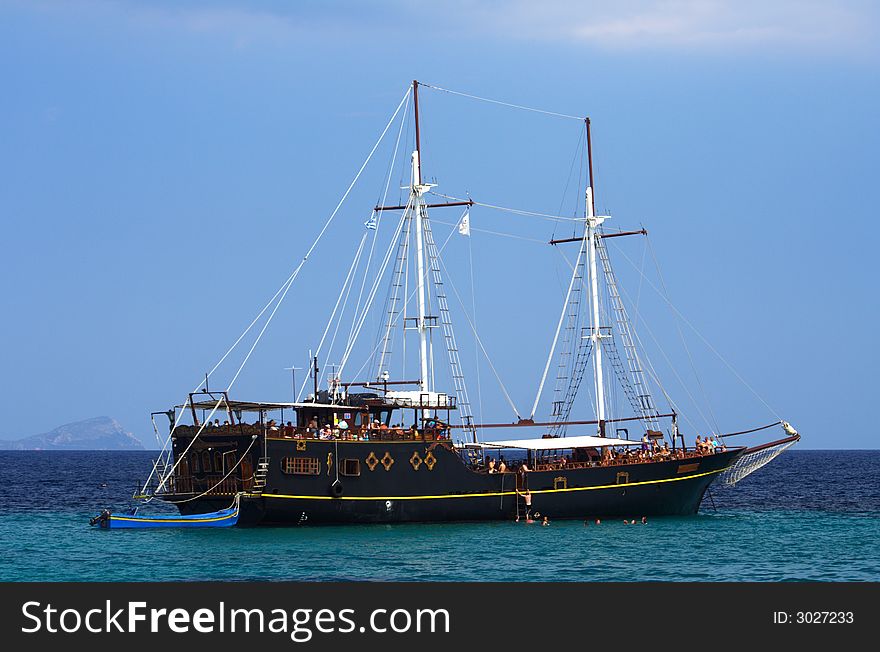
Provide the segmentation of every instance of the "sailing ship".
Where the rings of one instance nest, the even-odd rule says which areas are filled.
[[[160,500],[175,505],[183,516],[206,514],[228,518],[234,505],[238,525],[516,520],[545,515],[552,519],[695,514],[712,482],[738,482],[799,440],[799,434],[780,418],[784,437],[753,447],[727,445],[724,438],[769,427],[725,434],[717,431],[698,445],[687,446],[675,405],[661,413],[649,388],[654,378],[620,292],[605,240],[648,232],[610,230],[595,208],[591,119],[582,118],[586,158],[583,213],[572,218],[577,235],[549,241],[554,247],[567,243],[577,252],[532,411],[511,421],[484,422],[474,416],[456,337],[441,252],[434,238],[429,213],[452,206],[465,211],[456,226],[461,234],[469,234],[469,211],[480,202],[438,194],[423,178],[418,92],[426,85],[414,80],[382,134],[412,105],[414,147],[411,152],[406,203],[375,206],[317,351],[309,354],[308,394],[290,402],[239,400],[230,395],[238,373],[223,391],[209,388],[209,378],[167,413],[169,425],[164,448],[135,497],[144,501]],[[374,282],[363,280],[351,318],[344,320],[339,305],[349,300],[368,243],[385,216],[399,216]],[[349,359],[381,284],[391,281],[368,371],[360,377],[349,373]],[[389,363],[396,336],[416,342],[417,378],[394,377]],[[350,333],[338,365],[318,364],[329,331]],[[316,239],[298,267],[258,317],[268,314],[260,337],[317,244]],[[554,360],[558,373],[547,418],[535,417]],[[609,384],[616,381],[631,414],[610,413]],[[434,347],[445,348],[448,386],[438,383]],[[462,311],[479,349],[489,357],[466,310]],[[499,440],[491,437],[500,430],[532,435]],[[572,417],[575,408],[590,410],[585,418]],[[586,400],[581,388],[591,386]]]

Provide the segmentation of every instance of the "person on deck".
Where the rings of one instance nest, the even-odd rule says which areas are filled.
[[[503,473],[507,472],[508,468],[502,456],[500,460],[498,467],[498,471],[499,473]]]
[[[493,474],[498,472],[497,468],[496,470],[496,465],[495,460],[490,458],[488,462],[488,473]]]

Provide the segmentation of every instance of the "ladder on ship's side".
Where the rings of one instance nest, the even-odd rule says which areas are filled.
[[[527,473],[517,471],[515,475],[516,514],[517,520],[530,518],[532,509],[531,500],[528,484],[528,478]]]
[[[267,482],[270,461],[268,457],[260,457],[258,460],[257,467],[253,476],[254,481],[251,489],[251,493],[256,494],[261,494],[266,486]]]

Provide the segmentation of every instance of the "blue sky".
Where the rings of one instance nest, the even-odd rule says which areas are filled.
[[[877,385],[876,202],[874,196],[880,98],[878,11],[870,2],[453,2],[449,3],[117,2],[0,2],[0,176],[3,373],[0,388],[5,417],[0,437],[19,437],[99,414],[112,415],[147,442],[152,438],[148,413],[180,401],[227,348],[296,265],[341,196],[413,78],[443,87],[593,119],[598,206],[621,228],[646,226],[673,304],[773,409],[800,429],[808,448],[877,448],[871,422]],[[578,123],[479,103],[425,89],[422,96],[425,175],[437,178],[441,192],[541,212],[570,214],[576,207],[572,185],[564,192],[581,131]],[[529,411],[565,290],[565,262],[549,246],[475,231],[469,243],[456,235],[445,251],[453,280],[470,301],[470,252],[479,301],[475,318],[484,341],[520,410]],[[289,365],[301,366],[318,340],[374,201],[381,193],[393,139],[378,151],[235,385],[239,398],[289,400]],[[666,368],[664,385],[700,430],[711,420],[727,431],[774,421],[774,415],[686,325],[680,326],[635,268],[659,282],[641,239],[617,240],[611,250],[622,282],[639,301],[641,318],[663,349],[643,333],[651,360]],[[476,207],[471,216],[473,227],[546,241],[554,224]],[[479,366],[484,414],[494,421],[512,418],[484,360]],[[462,321],[458,327],[466,373],[474,379],[477,369],[473,340]],[[232,376],[247,346],[216,377],[217,387]],[[434,219],[454,223],[460,215],[452,210]],[[444,241],[451,227],[436,224],[437,239]],[[590,417],[586,398],[578,416]]]

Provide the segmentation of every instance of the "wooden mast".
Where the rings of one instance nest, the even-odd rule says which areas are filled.
[[[418,92],[419,83],[417,80],[413,80],[414,119],[416,151],[418,156],[417,167],[418,177],[416,181],[417,184],[421,184],[422,180],[421,175],[421,164],[420,141],[419,107]]]
[[[592,149],[591,144],[591,123],[589,117],[585,118],[588,161],[589,185],[586,198],[588,203],[585,207],[586,219],[586,237],[588,241],[588,262],[590,289],[593,351],[596,409],[598,424],[598,435],[604,438],[606,421],[605,408],[605,397],[602,340],[600,321],[601,313],[599,303],[597,259],[597,242],[599,235],[598,228],[606,218],[596,216],[593,182]]]
[[[585,118],[587,146],[588,163],[589,185],[591,189],[591,202],[594,216],[596,214],[595,207],[595,192],[593,172],[591,138],[591,121],[589,117]]]
[[[414,111],[416,149],[413,154],[411,200],[415,223],[418,323],[420,362],[420,389],[422,393],[433,390],[429,375],[429,365],[433,372],[433,359],[429,360],[429,354],[428,344],[426,310],[427,294],[425,268],[424,220],[425,216],[423,193],[427,191],[428,186],[422,184],[420,145],[420,133],[418,99],[418,81],[413,79]],[[427,418],[428,412],[423,410],[423,417]]]

